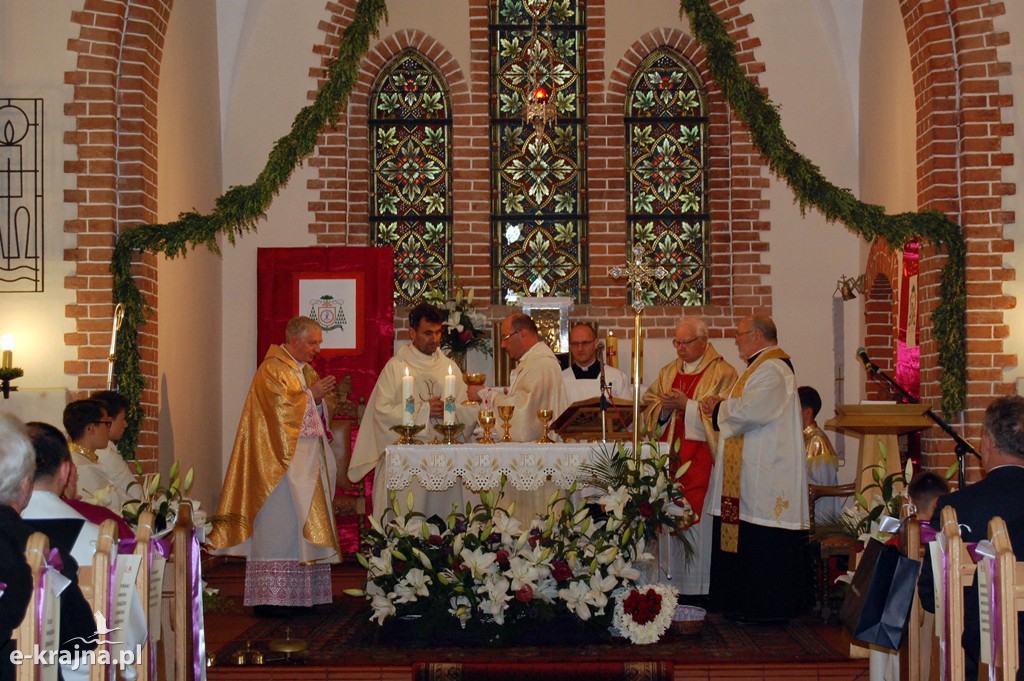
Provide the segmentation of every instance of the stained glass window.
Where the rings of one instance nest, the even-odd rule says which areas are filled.
[[[518,296],[568,296],[581,303],[588,300],[586,166],[585,144],[586,80],[585,2],[579,0],[489,0],[491,61],[491,109],[492,265],[493,301],[504,304],[511,293]],[[523,115],[524,101],[540,87],[553,107],[557,120],[546,126],[525,125]]]
[[[644,301],[647,305],[677,305],[698,306],[708,303],[708,250],[707,133],[706,97],[695,69],[683,56],[663,47],[645,58],[632,79],[627,92],[625,118],[628,172],[627,181],[627,218],[629,233],[629,252],[637,243],[645,247],[652,269],[662,265],[669,275],[649,288]]]
[[[373,88],[370,99],[369,128],[372,171],[370,203],[371,242],[376,246],[393,246],[395,262],[395,301],[398,306],[416,304],[427,287],[449,290],[452,269],[451,104],[447,85],[438,70],[422,55],[414,50],[407,50],[394,58],[383,70]]]

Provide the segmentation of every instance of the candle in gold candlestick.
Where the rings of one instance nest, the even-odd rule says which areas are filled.
[[[13,350],[15,342],[13,335],[8,333],[0,337],[0,348],[2,348],[2,369],[10,369],[13,365]]]
[[[448,366],[448,374],[444,377],[443,394],[443,423],[446,425],[451,425],[455,423],[455,378],[451,365]]]
[[[618,368],[618,340],[612,331],[609,331],[607,335],[606,344],[606,353],[607,359],[606,364],[611,367]]]
[[[410,375],[408,367],[405,367],[405,375],[402,379],[402,390],[403,410],[402,425],[409,426],[414,425],[414,411],[415,405],[413,396],[414,382],[414,377]]]

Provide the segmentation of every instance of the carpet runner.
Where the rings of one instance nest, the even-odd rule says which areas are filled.
[[[496,663],[417,663],[413,668],[412,681],[571,681],[577,679],[589,681],[671,681],[673,677],[673,666],[671,662],[616,662],[582,663],[557,662],[552,663],[531,662],[518,664]]]
[[[218,650],[214,666],[234,666],[238,652],[248,647],[263,653],[264,665],[353,666],[385,666],[443,662],[467,664],[533,662],[538,663],[571,660],[575,662],[672,661],[677,664],[756,663],[823,663],[848,661],[847,657],[835,650],[810,627],[797,620],[785,626],[752,626],[733,623],[713,613],[709,615],[702,632],[687,637],[669,632],[660,642],[650,645],[634,645],[621,641],[567,645],[544,645],[499,648],[454,647],[447,643],[382,639],[380,626],[369,621],[370,609],[363,599],[341,596],[330,606],[321,606],[310,615],[288,619],[267,619],[254,624],[235,640]],[[271,640],[290,638],[308,641],[309,650],[288,660],[268,650]]]

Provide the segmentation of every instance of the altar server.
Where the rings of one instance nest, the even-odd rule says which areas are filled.
[[[629,380],[623,372],[602,362],[599,356],[599,344],[593,327],[585,323],[574,325],[569,334],[570,366],[562,372],[568,399],[572,403],[600,396],[603,375],[611,397],[629,398],[631,393]]]

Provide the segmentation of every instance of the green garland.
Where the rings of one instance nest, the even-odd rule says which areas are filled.
[[[300,110],[289,133],[277,140],[262,171],[252,184],[232,187],[216,200],[214,210],[206,216],[193,212],[182,213],[176,221],[167,224],[145,225],[125,230],[118,239],[111,264],[114,281],[113,292],[115,301],[123,303],[125,312],[117,342],[115,367],[119,391],[132,403],[128,415],[129,426],[119,445],[120,453],[132,457],[137,446],[138,430],[143,417],[140,398],[146,382],[140,370],[140,357],[137,342],[138,329],[145,323],[149,306],[132,277],[132,257],[137,252],[161,253],[170,258],[187,255],[188,249],[203,245],[218,255],[217,237],[224,234],[232,244],[238,236],[254,230],[276,196],[287,183],[297,166],[315,150],[317,136],[323,128],[335,124],[358,76],[358,66],[369,46],[371,37],[377,36],[379,21],[388,17],[384,0],[359,0],[352,23],[343,31],[337,60],[329,68],[327,81],[319,91],[313,103]]]
[[[901,249],[911,240],[918,237],[946,250],[947,259],[943,269],[939,301],[932,315],[933,334],[938,344],[938,359],[943,368],[939,383],[942,394],[942,410],[947,416],[963,409],[966,390],[966,345],[964,333],[966,302],[965,264],[966,248],[960,227],[943,214],[933,210],[886,215],[883,207],[858,201],[849,190],[837,187],[826,180],[816,165],[798,152],[782,130],[780,117],[774,104],[744,73],[736,58],[736,48],[721,19],[710,6],[709,0],[681,0],[681,14],[688,16],[693,33],[705,50],[712,75],[736,113],[747,125],[754,143],[766,158],[772,171],[790,186],[802,210],[814,206],[830,221],[840,221],[870,242],[881,237],[892,249]]]
[[[298,164],[315,150],[316,138],[324,127],[335,124],[358,75],[358,66],[387,11],[384,0],[359,0],[352,22],[343,33],[338,58],[329,69],[328,78],[313,103],[299,111],[289,133],[276,142],[261,173],[251,185],[233,186],[217,200],[211,214],[182,213],[177,221],[165,224],[144,225],[121,232],[111,263],[114,301],[124,303],[125,313],[117,343],[115,368],[119,389],[131,403],[128,416],[129,426],[120,444],[123,455],[134,456],[142,417],[141,396],[145,385],[136,336],[150,309],[132,276],[132,258],[136,252],[158,252],[170,258],[186,255],[189,249],[201,245],[218,254],[217,238],[224,234],[232,245],[237,237],[255,229],[276,196],[287,183]],[[781,129],[778,112],[768,99],[743,73],[735,58],[735,45],[707,0],[680,0],[695,33],[706,50],[713,75],[738,115],[749,125],[753,140],[768,160],[770,168],[791,186],[802,208],[810,205],[819,209],[830,221],[839,220],[871,241],[880,237],[896,249],[918,236],[947,249],[948,256],[940,292],[941,300],[933,314],[934,333],[939,345],[939,360],[945,369],[939,382],[943,392],[943,410],[948,414],[962,409],[965,387],[965,362],[963,328],[966,301],[964,275],[965,246],[958,226],[936,211],[887,216],[881,207],[861,203],[847,190],[838,188],[826,181],[816,166],[798,153]]]

